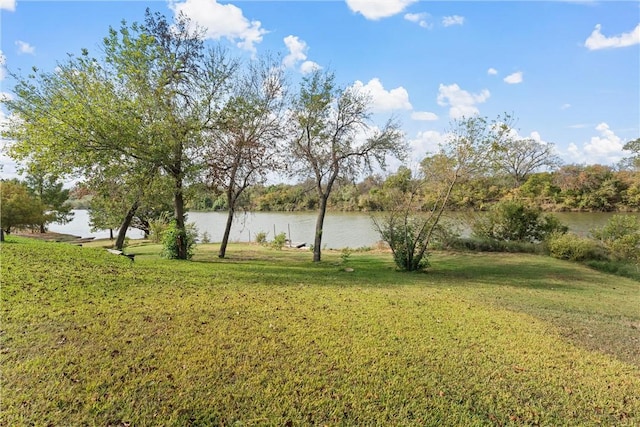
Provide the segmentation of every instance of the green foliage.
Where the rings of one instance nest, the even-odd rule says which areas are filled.
[[[398,216],[386,215],[374,221],[382,239],[388,244],[392,251],[394,262],[399,269],[406,271],[421,271],[425,269],[429,266],[427,249],[429,242],[427,238],[428,229],[430,228],[430,219],[424,215],[410,213],[407,211],[402,215]]]
[[[46,206],[39,200],[30,194],[26,185],[15,180],[8,181],[2,180],[0,183],[0,226],[8,235],[13,228],[22,228],[39,226],[43,221],[43,216]]]
[[[613,215],[603,227],[592,231],[592,235],[602,243],[607,249],[610,255],[616,260],[623,260],[635,262],[640,262],[640,216],[636,215]]]
[[[41,202],[45,209],[43,212],[41,223],[39,224],[41,233],[46,231],[46,225],[53,222],[63,224],[68,223],[73,217],[71,205],[67,204],[69,197],[70,190],[63,188],[63,182],[59,180],[57,176],[40,171],[34,165],[25,178],[25,182],[31,193]]]
[[[265,245],[267,242],[267,233],[263,231],[259,231],[261,232],[256,233],[255,238],[255,242],[261,245]]]
[[[270,244],[270,247],[277,250],[282,250],[286,242],[287,238],[286,233],[282,232],[276,235],[273,240]]]
[[[574,261],[601,260],[607,258],[601,246],[594,240],[586,237],[581,237],[571,233],[553,233],[547,239],[545,243],[551,256],[555,258]]]
[[[186,230],[182,230],[177,227],[175,221],[172,221],[164,232],[162,238],[163,249],[162,252],[162,257],[170,259],[181,259],[179,256],[179,251],[181,247],[186,247],[186,259],[191,259],[194,253],[194,249],[197,237],[197,231],[193,223],[187,225]]]
[[[544,253],[543,247],[537,243],[518,241],[510,241],[481,238],[458,238],[450,242],[450,249],[471,251],[478,252],[493,252],[516,253],[523,253],[540,254]]]
[[[207,244],[211,242],[211,238],[209,233],[205,231],[206,232],[203,232],[201,237],[201,241],[203,244]]]
[[[351,248],[347,247],[343,248],[342,248],[340,256],[342,261],[342,264],[347,264],[352,253],[353,252]]]
[[[561,224],[557,218],[550,214],[542,214],[540,207],[531,207],[521,202],[515,201],[502,201],[493,206],[487,214],[480,217],[471,225],[474,235],[481,238],[510,241],[537,242],[543,241],[550,233],[567,231],[567,227]]]
[[[150,220],[149,223],[150,232],[149,236],[152,242],[159,243],[163,241],[163,237],[170,225],[170,221],[169,219],[171,215],[167,212],[162,212],[157,219]]]

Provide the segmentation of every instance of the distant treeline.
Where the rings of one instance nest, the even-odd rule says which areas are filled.
[[[620,170],[601,165],[565,165],[554,171],[531,174],[520,186],[514,186],[510,177],[503,175],[491,175],[461,183],[455,190],[449,205],[451,210],[484,210],[501,200],[517,199],[539,206],[546,211],[624,212],[640,210],[640,171]],[[248,189],[241,202],[244,209],[252,211],[304,211],[317,209],[317,199],[312,181],[295,184],[256,185]],[[395,175],[385,178],[378,175],[372,175],[357,183],[341,182],[329,198],[329,209],[336,211],[381,211],[386,187]],[[223,194],[218,195],[205,189],[195,189],[190,206],[192,210],[227,210],[226,199]]]

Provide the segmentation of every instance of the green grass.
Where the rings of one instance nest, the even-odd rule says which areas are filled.
[[[640,421],[640,283],[546,257],[518,254],[435,253],[428,274],[396,273],[389,253],[353,252],[347,260],[354,272],[345,272],[340,252],[325,252],[323,262],[312,264],[310,252],[289,250],[277,251],[250,245],[230,245],[227,259],[218,260],[216,245],[200,245],[192,263],[159,259],[158,245],[132,246],[127,251],[136,254],[136,262],[97,249],[13,237],[1,246],[1,301],[0,362],[2,369],[0,425],[179,425],[638,425]]]

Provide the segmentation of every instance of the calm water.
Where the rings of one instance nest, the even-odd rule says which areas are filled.
[[[283,232],[294,242],[313,244],[316,216],[314,212],[295,213],[275,212],[257,212],[253,213],[239,214],[234,221],[230,238],[231,242],[241,242],[254,241],[257,233],[265,232],[269,241],[274,235]],[[323,247],[336,249],[346,247],[356,248],[375,245],[380,239],[374,229],[369,215],[361,213],[331,213],[326,216],[324,227]],[[568,226],[572,232],[582,235],[588,235],[591,229],[603,226],[614,213],[556,213],[559,219]],[[190,212],[187,221],[194,222],[200,234],[207,232],[212,242],[219,242],[222,238],[227,215],[225,212]],[[73,222],[65,225],[53,224],[49,227],[51,231],[71,234],[83,237],[109,238],[108,229],[92,233],[88,224],[88,211],[76,210]],[[132,238],[143,238],[143,232],[133,229],[126,234]]]

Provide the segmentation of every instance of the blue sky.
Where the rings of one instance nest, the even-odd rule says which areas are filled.
[[[566,163],[613,165],[627,154],[621,150],[625,142],[640,137],[640,3],[636,1],[469,1],[364,0],[328,1],[247,1],[221,2],[206,0],[103,2],[93,1],[38,1],[0,0],[1,48],[4,64],[0,82],[2,92],[10,96],[13,83],[5,70],[27,72],[34,65],[43,70],[54,70],[57,62],[85,47],[96,54],[109,26],[118,27],[123,19],[129,22],[142,21],[146,7],[172,18],[180,10],[207,29],[208,40],[229,47],[234,54],[249,58],[266,53],[279,53],[295,79],[317,66],[334,71],[341,86],[357,85],[371,93],[376,120],[381,124],[393,115],[399,118],[413,151],[412,162],[417,162],[442,141],[452,119],[477,114],[491,118],[505,112],[515,115],[518,135],[556,144],[557,151]],[[14,166],[3,156],[3,175],[11,174]]]

